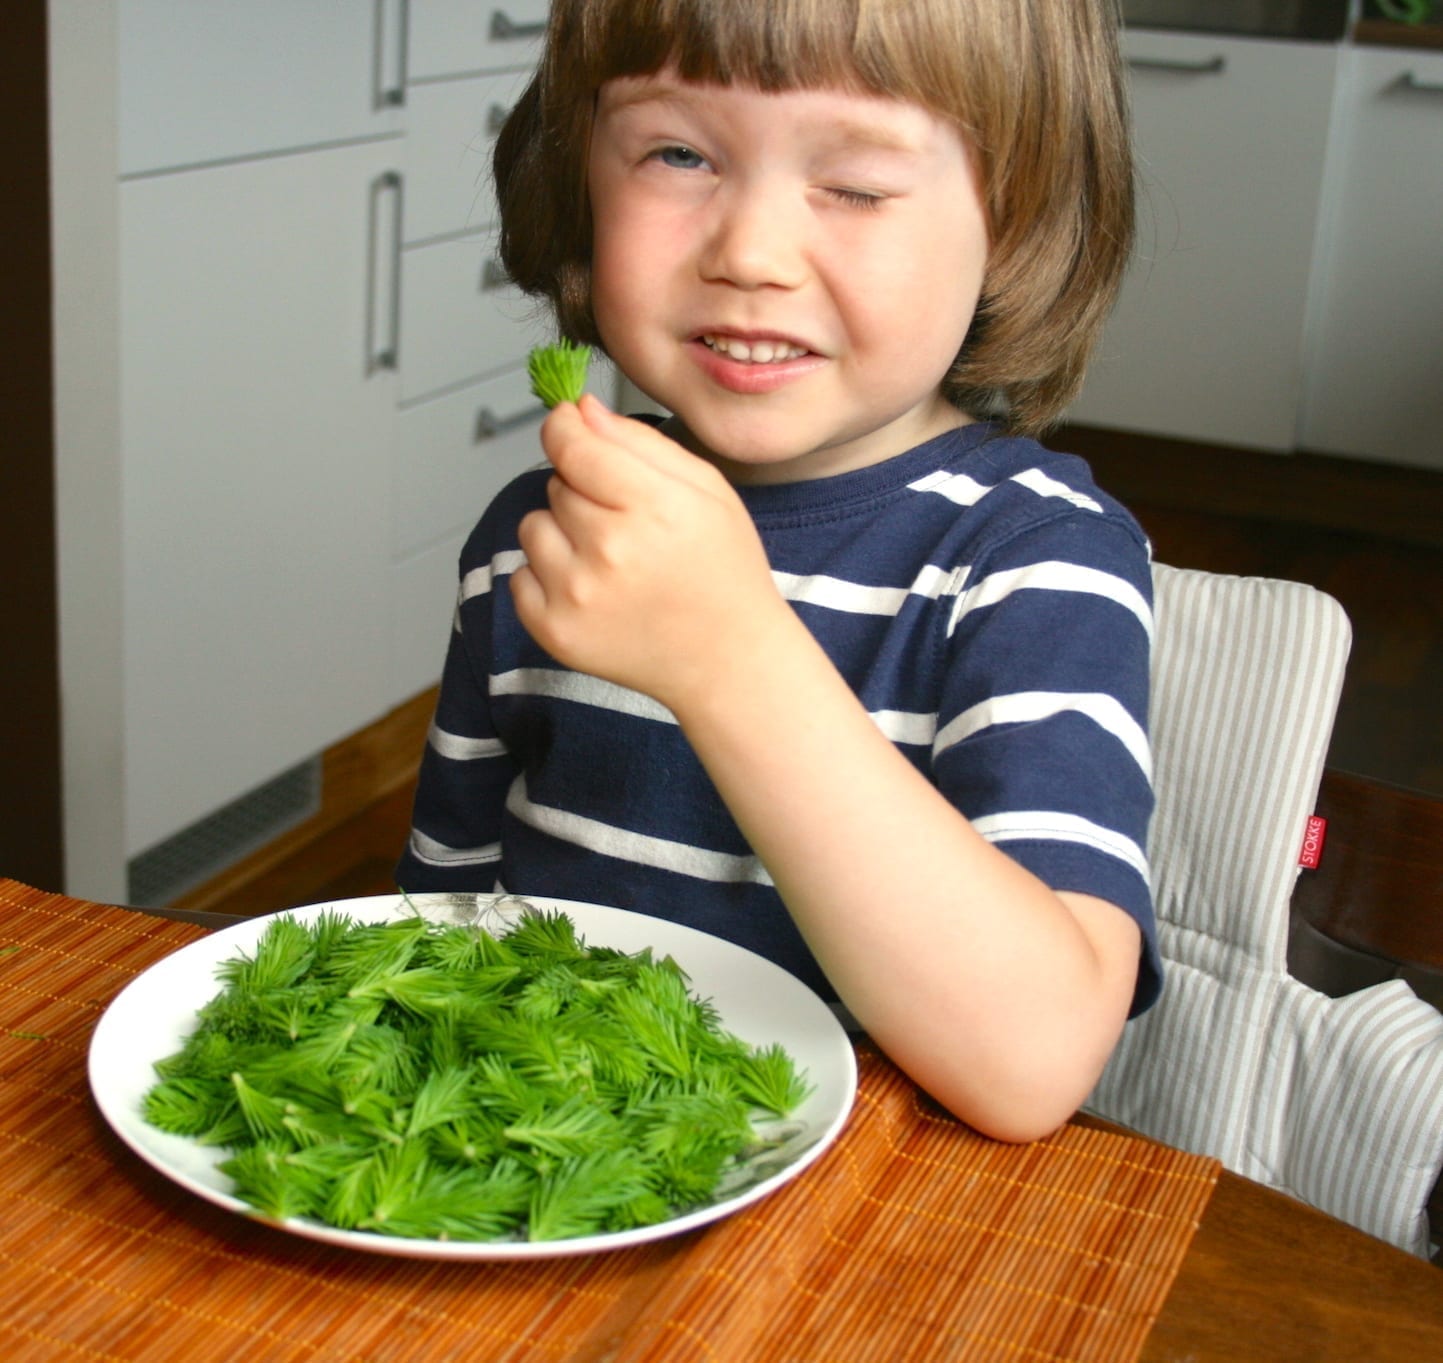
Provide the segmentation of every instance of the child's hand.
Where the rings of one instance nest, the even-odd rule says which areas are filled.
[[[556,408],[542,425],[542,443],[556,471],[549,486],[549,510],[533,512],[522,521],[518,534],[529,563],[512,576],[511,591],[520,620],[537,642],[562,663],[650,695],[674,710],[700,687],[714,686],[718,674],[755,653],[781,612],[791,614],[773,583],[762,545],[740,499],[719,472],[650,426],[614,414],[590,395]]]

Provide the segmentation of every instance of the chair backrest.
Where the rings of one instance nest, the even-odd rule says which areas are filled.
[[[1214,1155],[1236,1172],[1283,1190],[1415,1253],[1428,1252],[1426,1203],[1443,1163],[1443,1017],[1397,979],[1334,1000],[1288,975],[1289,907],[1308,817],[1313,811],[1351,639],[1347,618],[1333,598],[1302,584],[1156,566],[1152,721],[1157,804],[1148,846],[1167,981],[1161,1002],[1130,1025],[1088,1105],[1089,1110],[1183,1148]]]

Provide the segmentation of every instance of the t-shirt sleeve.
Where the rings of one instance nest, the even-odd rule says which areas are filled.
[[[485,704],[468,669],[464,639],[457,630],[448,649],[439,698],[422,755],[409,839],[395,873],[398,886],[409,892],[488,892],[494,888],[501,857],[501,813],[511,777],[509,754],[487,726]]]
[[[947,620],[943,691],[933,752],[934,780],[983,835],[1055,890],[1091,894],[1119,906],[1137,921],[1144,940],[1132,1014],[1150,1007],[1161,989],[1161,975],[1146,853],[1146,834],[1153,803],[1147,722],[1152,614],[1151,572],[1147,544],[1132,526],[1107,516],[1072,510],[1041,521],[991,547],[984,562],[969,565],[969,577]]]

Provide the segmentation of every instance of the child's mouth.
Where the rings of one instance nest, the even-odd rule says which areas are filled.
[[[706,334],[699,339],[711,350],[735,361],[746,364],[773,364],[801,358],[811,353],[806,348],[781,340],[761,340],[748,342],[734,337]]]

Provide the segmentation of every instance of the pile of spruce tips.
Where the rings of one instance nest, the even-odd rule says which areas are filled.
[[[567,914],[527,909],[505,935],[413,917],[362,925],[329,911],[306,923],[284,914],[271,921],[250,957],[240,955],[218,968],[223,990],[198,1013],[198,1025],[179,1051],[156,1064],[159,1081],[144,1097],[144,1118],[154,1126],[231,1152],[219,1168],[235,1182],[235,1195],[269,1218],[307,1217],[341,1229],[437,1240],[558,1240],[650,1226],[712,1201],[725,1175],[758,1149],[754,1115],[791,1113],[810,1089],[782,1046],[752,1047],[723,1029],[711,1004],[692,995],[685,973],[670,959],[586,945]]]

